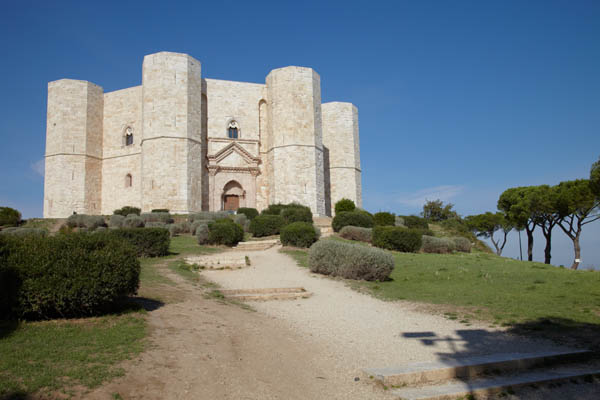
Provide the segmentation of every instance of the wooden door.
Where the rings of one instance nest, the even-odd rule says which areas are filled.
[[[224,200],[224,210],[228,211],[232,210],[233,211],[237,210],[239,207],[239,196],[235,195],[226,195]]]

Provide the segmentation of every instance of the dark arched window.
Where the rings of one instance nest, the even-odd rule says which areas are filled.
[[[131,127],[127,127],[125,130],[125,144],[126,146],[133,145],[133,130]]]
[[[229,123],[228,130],[228,137],[232,139],[237,139],[239,136],[239,127],[236,121],[232,121]]]
[[[132,176],[131,174],[127,174],[125,178],[125,187],[132,187]]]

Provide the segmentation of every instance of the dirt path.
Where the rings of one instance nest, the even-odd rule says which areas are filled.
[[[352,376],[345,373],[336,362],[335,357],[327,347],[288,328],[272,317],[204,297],[200,288],[189,283],[177,275],[170,273],[169,278],[177,282],[177,289],[183,292],[185,300],[174,304],[168,304],[147,314],[150,331],[150,348],[137,359],[126,365],[127,375],[83,397],[87,399],[115,399],[119,395],[124,399],[347,399],[362,398],[377,399],[385,396],[363,381],[355,382]]]

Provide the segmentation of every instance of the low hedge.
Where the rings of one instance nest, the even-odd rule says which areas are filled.
[[[421,233],[417,230],[391,226],[378,226],[373,228],[372,241],[374,246],[390,250],[405,252],[416,252],[420,249],[422,244]]]
[[[121,228],[123,225],[125,218],[126,217],[119,214],[114,214],[109,217],[108,227],[114,227]]]
[[[281,229],[285,224],[284,218],[279,215],[261,214],[255,218],[251,221],[249,229],[252,234],[256,237],[262,237],[267,236],[276,235],[280,233]]]
[[[351,200],[346,198],[342,198],[342,199],[336,202],[334,206],[335,214],[337,214],[341,212],[349,212],[354,211],[356,207],[354,202]]]
[[[107,235],[112,238],[116,238],[122,241],[127,242],[134,247],[138,257],[155,257],[169,255],[170,235],[168,230],[164,228],[125,228],[123,229],[110,229],[97,235]]]
[[[171,211],[168,209],[152,209],[151,212],[154,213],[168,213]]]
[[[241,241],[243,241],[244,236],[244,232],[242,227],[228,218],[221,219],[211,222],[208,226],[209,233],[208,234],[208,243],[215,244],[220,244],[230,246],[234,246]]]
[[[383,281],[388,279],[394,267],[394,260],[391,254],[382,250],[356,244],[346,243],[327,239],[321,240],[312,245],[309,251],[309,267],[311,271],[327,275],[338,276],[350,279],[362,279],[370,281]]]
[[[21,219],[21,214],[18,210],[8,207],[0,207],[0,226],[16,226],[20,223]]]
[[[91,231],[95,229],[100,226],[106,226],[106,224],[103,216],[97,215],[75,214],[69,216],[66,223],[68,227],[75,228],[86,228]]]
[[[199,244],[202,245],[207,244],[209,240],[209,229],[207,224],[199,224],[196,228],[194,233]]]
[[[355,240],[370,243],[372,240],[372,228],[365,228],[353,226],[348,225],[342,228],[339,233],[341,237],[351,240]]]
[[[46,236],[48,232],[45,229],[39,228],[14,227],[5,228],[0,231],[0,234],[20,236],[32,234]],[[97,230],[101,228],[100,226]]]
[[[238,224],[243,228],[244,232],[248,232],[249,231],[250,221],[246,215],[244,214],[238,214],[234,216],[233,221],[237,224]]]
[[[142,213],[140,216],[144,222],[144,223],[153,222],[159,222],[165,224],[170,224],[174,222],[174,221],[169,212],[165,212],[159,211],[161,212]]]
[[[312,223],[299,221],[301,222],[294,222],[281,228],[280,240],[283,245],[308,248],[315,242],[319,239],[318,238],[315,227]]]
[[[131,214],[135,214],[139,216],[141,212],[141,209],[137,207],[125,206],[119,209],[115,210],[114,210],[113,214],[118,215],[125,217]]]
[[[237,212],[238,216],[240,214],[244,214],[249,220],[253,220],[255,217],[259,215],[258,210],[254,208],[244,207],[240,207],[242,208],[238,208]]]
[[[100,314],[112,309],[119,300],[126,296],[135,294],[139,285],[140,264],[133,248],[129,243],[104,233],[86,234],[82,233],[49,236],[31,235],[16,237],[9,235],[0,235],[0,318],[33,319],[44,319],[56,317],[81,317]]]
[[[387,212],[378,212],[373,215],[374,223],[375,226],[395,226],[395,215],[391,213]]]
[[[349,212],[345,211],[340,212],[336,214],[332,221],[332,226],[335,232],[339,232],[344,226],[356,226],[360,227],[369,228],[373,227],[374,223],[373,217],[369,214],[365,212],[358,210]]]
[[[426,235],[422,235],[422,251],[426,253],[432,253],[443,254],[452,253],[455,249],[455,244],[451,239],[447,238],[439,238]]]
[[[210,211],[206,211],[197,213],[193,214],[188,215],[188,221],[192,223],[196,221],[197,220],[206,220],[211,221],[224,218],[229,218],[230,214],[228,212],[222,211],[208,212]]]
[[[125,228],[141,228],[145,226],[144,220],[139,216],[135,214],[130,214],[123,220],[122,227]]]

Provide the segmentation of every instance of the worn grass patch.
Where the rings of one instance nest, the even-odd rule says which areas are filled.
[[[146,323],[141,313],[76,320],[60,320],[40,322],[25,322],[16,326],[7,322],[0,323],[0,398],[18,397],[32,392],[49,393],[64,387],[82,386],[93,388],[108,380],[123,374],[124,370],[116,365],[121,361],[128,359],[142,351],[145,345]]]
[[[171,237],[171,241],[169,250],[171,254],[178,255],[192,255],[209,254],[218,252],[222,251],[219,247],[203,246],[199,245],[195,236],[191,235],[180,235],[172,238]]]
[[[299,265],[303,267],[308,268],[308,250],[306,249],[299,249],[283,248],[279,250],[279,251],[292,257],[297,263]]]

